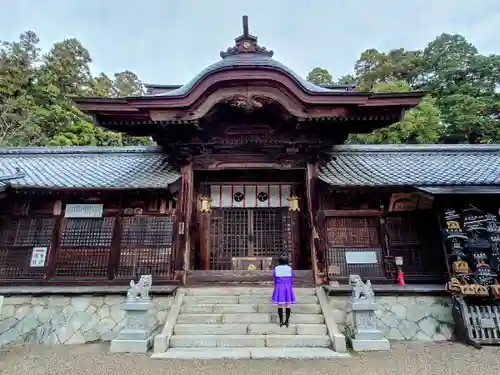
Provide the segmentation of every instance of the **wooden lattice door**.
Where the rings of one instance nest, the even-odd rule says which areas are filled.
[[[215,210],[212,217],[211,237],[210,268],[216,270],[231,270],[234,258],[256,257],[261,258],[275,258],[284,253],[291,254],[290,220],[288,210],[281,208],[224,208]]]
[[[252,247],[249,249],[254,252],[251,256],[271,257],[275,258],[282,254],[288,254],[291,262],[291,249],[290,216],[288,209],[282,208],[264,208],[253,210],[252,216],[252,232],[253,236]]]

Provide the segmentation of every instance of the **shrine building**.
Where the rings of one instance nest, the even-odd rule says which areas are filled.
[[[152,274],[155,285],[169,284],[252,283],[272,281],[272,267],[280,255],[287,254],[296,271],[296,283],[303,285],[317,285],[336,280],[342,285],[353,272],[371,280],[373,284],[395,284],[398,258],[402,260],[406,284],[444,284],[447,274],[440,227],[439,209],[447,202],[474,196],[486,206],[497,204],[500,180],[500,145],[343,145],[350,133],[367,133],[400,121],[406,112],[420,103],[424,92],[386,93],[361,92],[348,85],[317,86],[305,80],[274,57],[274,52],[258,44],[257,37],[251,35],[245,18],[242,36],[236,37],[234,45],[220,53],[220,59],[182,86],[148,85],[146,96],[119,98],[82,97],[75,100],[79,109],[93,118],[97,126],[134,136],[151,136],[158,146],[29,148],[0,148],[0,171],[3,177],[0,234],[0,279],[7,285],[124,285],[144,274]]]

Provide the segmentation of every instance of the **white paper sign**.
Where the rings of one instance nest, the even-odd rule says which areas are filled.
[[[44,267],[45,265],[48,248],[46,247],[34,247],[32,251],[32,255],[30,265],[30,267]]]
[[[103,216],[103,204],[67,204],[65,210],[65,218],[99,218]]]
[[[361,252],[346,252],[345,254],[346,262],[349,264],[377,264],[377,255],[375,251],[365,251]]]

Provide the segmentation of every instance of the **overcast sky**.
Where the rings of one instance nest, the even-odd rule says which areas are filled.
[[[218,60],[220,51],[234,45],[234,38],[241,34],[241,15],[248,14],[250,32],[259,37],[259,44],[275,51],[274,57],[305,77],[315,66],[327,68],[336,77],[349,73],[361,52],[369,47],[384,50],[401,47],[412,49],[424,47],[428,41],[443,32],[464,34],[484,54],[500,53],[500,0],[254,0],[246,1],[220,0],[0,0],[0,40],[15,40],[22,31],[31,29],[40,36],[42,49],[48,49],[52,43],[70,37],[77,37],[90,52],[93,59],[92,71],[96,74],[102,71],[108,74],[124,70],[133,70],[145,83],[170,84],[183,84],[207,65]]]

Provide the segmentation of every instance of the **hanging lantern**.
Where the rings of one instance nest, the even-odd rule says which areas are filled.
[[[290,202],[289,207],[289,211],[292,212],[296,212],[300,211],[299,204],[299,199],[296,195],[292,195],[287,198],[287,200]]]
[[[204,195],[199,198],[201,203],[200,210],[201,213],[210,213],[212,212],[212,208],[211,204],[212,200],[209,196],[205,195]]]

